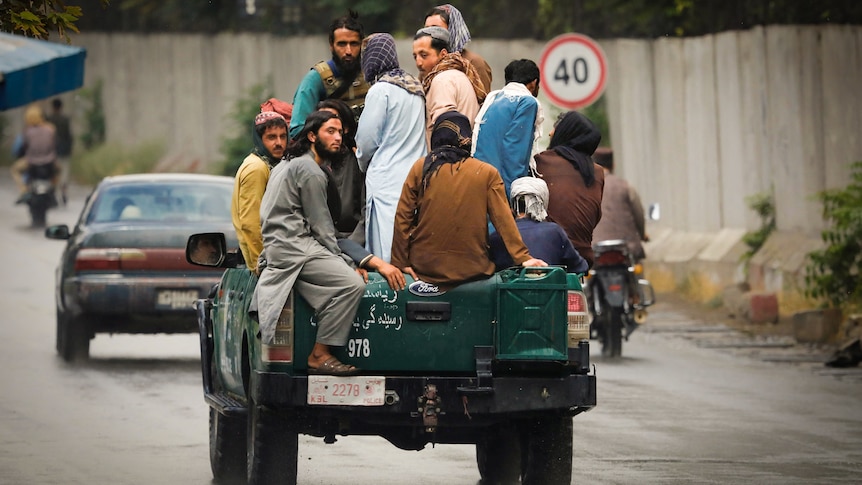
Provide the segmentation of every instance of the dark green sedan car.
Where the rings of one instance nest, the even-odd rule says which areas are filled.
[[[88,358],[91,339],[98,333],[138,333],[142,334],[194,332],[198,329],[192,302],[207,295],[220,278],[221,271],[188,264],[184,252],[189,234],[214,231],[226,233],[235,247],[236,243],[230,212],[233,177],[196,174],[137,174],[108,177],[102,180],[89,196],[75,226],[57,225],[46,228],[46,237],[68,241],[56,273],[57,352],[67,361]]]

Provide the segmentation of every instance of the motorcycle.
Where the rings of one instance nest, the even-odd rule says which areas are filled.
[[[53,178],[55,172],[53,164],[49,165],[36,165],[28,167],[26,175],[27,192],[22,200],[29,206],[29,210],[31,217],[31,226],[36,228],[45,227],[46,223],[46,216],[48,209],[58,206],[57,202]]]
[[[634,261],[625,240],[609,240],[594,243],[594,264],[588,273],[585,290],[593,319],[591,326],[591,337],[599,340],[601,344],[601,355],[607,357],[620,357],[622,353],[622,340],[627,340],[631,333],[646,321],[647,315],[646,308],[655,303],[654,291],[649,281],[642,277],[643,272],[642,265]]]

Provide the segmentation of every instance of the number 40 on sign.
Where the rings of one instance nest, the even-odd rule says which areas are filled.
[[[541,87],[551,102],[561,108],[572,110],[586,107],[598,99],[604,90],[607,74],[607,62],[603,50],[592,38],[579,34],[570,33],[557,36],[545,45],[540,62]]]

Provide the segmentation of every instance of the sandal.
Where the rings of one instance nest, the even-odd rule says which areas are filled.
[[[328,359],[317,367],[316,368],[308,367],[308,374],[320,375],[349,376],[357,375],[360,371],[360,369],[352,365],[342,363],[334,356]]]

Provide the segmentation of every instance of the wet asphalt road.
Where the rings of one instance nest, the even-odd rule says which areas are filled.
[[[686,306],[664,300],[651,310],[649,324],[624,343],[622,360],[603,361],[593,349],[598,382],[598,406],[591,412],[575,417],[575,483],[616,484],[643,483],[671,484],[678,483],[859,483],[862,469],[862,370],[830,371],[817,361],[823,357],[809,349],[776,345],[728,345],[753,340]],[[91,344],[92,360],[72,367],[63,363],[54,353],[54,272],[63,244],[28,228],[26,208],[15,205],[10,179],[3,173],[0,178],[0,245],[5,255],[0,285],[0,306],[3,310],[0,338],[0,484],[211,484],[208,456],[207,409],[201,394],[196,336],[100,336]],[[327,446],[318,439],[304,438],[300,440],[299,481],[304,484],[475,484],[478,479],[472,447],[447,445],[416,452],[400,451],[381,439],[349,437]],[[77,187],[69,207],[49,212],[49,223],[74,223],[87,191]]]

